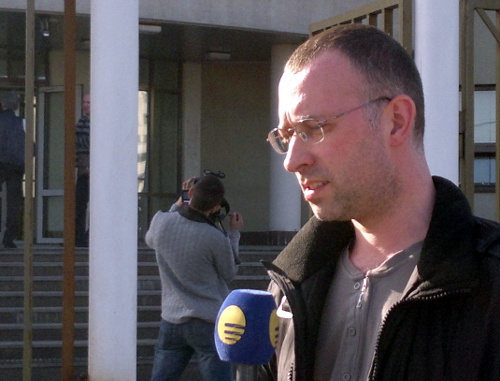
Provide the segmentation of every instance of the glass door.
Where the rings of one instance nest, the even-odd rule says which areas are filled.
[[[40,88],[37,107],[37,159],[36,182],[36,243],[59,243],[63,241],[64,219],[64,98],[63,87]],[[75,124],[81,113],[82,86],[76,86],[76,107]]]

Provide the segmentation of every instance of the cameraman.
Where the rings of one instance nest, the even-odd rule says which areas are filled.
[[[184,204],[181,198],[173,204],[169,212],[157,212],[145,237],[146,244],[155,250],[162,286],[162,306],[160,330],[156,347],[151,381],[173,381],[179,379],[194,353],[197,354],[199,367],[205,381],[232,381],[231,363],[220,361],[214,343],[214,331],[217,314],[222,303],[229,292],[228,283],[235,277],[239,263],[238,252],[240,232],[243,226],[243,218],[237,213],[231,213],[228,233],[219,230],[210,216],[219,211],[224,195],[224,187],[220,179],[213,175],[207,175],[198,179],[191,179],[183,184],[183,188],[188,190],[189,202]]]

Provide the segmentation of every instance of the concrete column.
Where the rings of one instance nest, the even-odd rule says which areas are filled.
[[[91,120],[90,207],[89,310],[89,380],[124,381],[136,380],[137,280],[137,212],[138,79],[138,22],[139,0],[91,0]]]
[[[271,231],[296,231],[300,229],[301,225],[301,191],[295,176],[284,169],[283,164],[285,156],[278,154],[270,147],[270,204],[269,208],[270,219],[269,226]],[[270,129],[277,127],[279,122],[278,105],[278,85],[286,62],[297,46],[293,45],[276,45],[272,47],[271,66],[271,124]]]
[[[415,2],[415,60],[421,74],[423,83],[426,108],[426,127],[424,141],[427,160],[432,174],[445,177],[457,184],[459,180],[459,48],[459,1],[453,0],[420,0]]]
[[[201,175],[201,114],[202,82],[202,65],[198,63],[189,62],[184,64],[183,69],[183,76],[182,80],[183,84],[183,138],[183,154],[183,167],[182,179],[184,180],[193,176],[197,176]]]

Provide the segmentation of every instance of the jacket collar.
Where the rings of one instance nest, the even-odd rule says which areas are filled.
[[[469,285],[478,278],[479,270],[479,258],[474,254],[476,243],[474,237],[475,219],[465,195],[454,184],[447,180],[439,177],[433,177],[436,193],[436,198],[429,228],[424,243],[420,259],[417,265],[420,280],[419,291],[424,293],[439,289],[445,291],[446,289]]]
[[[206,216],[202,213],[190,207],[186,204],[183,204],[178,211],[180,215],[192,221],[209,224],[215,227],[217,227],[216,226],[213,221]]]
[[[434,184],[436,189],[436,199],[428,232],[424,242],[418,268],[420,282],[419,292],[427,292],[450,285],[464,284],[477,278],[478,267],[477,260],[471,253],[475,242],[471,239],[474,229],[474,218],[468,203],[462,192],[451,182],[439,177],[433,177]],[[300,283],[329,264],[336,263],[342,252],[354,238],[354,229],[351,222],[324,222],[312,217],[288,245],[273,262],[277,267],[281,268],[294,283]]]
[[[278,256],[273,263],[284,271],[290,280],[295,283],[300,283],[311,275],[315,273],[329,264],[335,263],[344,249],[351,241],[354,237],[354,229],[351,222],[327,222],[318,220],[316,217],[312,217],[300,231],[294,237],[283,251]]]

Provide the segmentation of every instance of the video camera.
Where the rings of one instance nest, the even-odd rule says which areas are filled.
[[[214,213],[210,216],[213,222],[221,226],[222,220],[228,215],[230,210],[230,205],[224,197],[221,203],[221,207],[218,212]],[[221,179],[225,179],[225,173],[221,171],[216,173],[208,169],[203,171],[205,177],[206,176],[211,175],[219,177]],[[188,203],[189,201],[188,190],[182,190],[182,202]],[[195,178],[192,184],[193,186],[200,179]]]

